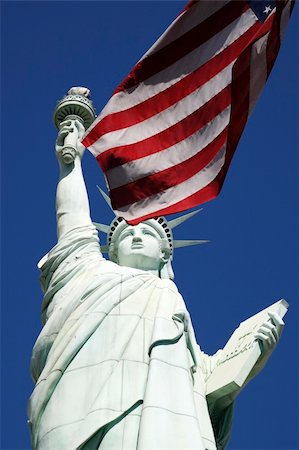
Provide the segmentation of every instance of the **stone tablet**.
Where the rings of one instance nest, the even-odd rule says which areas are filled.
[[[223,350],[223,354],[207,382],[207,388],[206,393],[210,411],[211,413],[215,405],[221,403],[222,407],[225,407],[231,403],[240,391],[261,354],[260,346],[255,336],[260,326],[269,318],[268,312],[277,312],[282,319],[286,313],[289,305],[286,301],[282,299],[253,316],[242,322],[229,339]]]

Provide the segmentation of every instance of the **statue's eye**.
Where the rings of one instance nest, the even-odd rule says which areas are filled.
[[[145,229],[143,231],[144,236],[145,235],[149,235],[155,237],[155,235],[151,230]]]
[[[133,231],[128,231],[124,232],[122,235],[121,233],[120,240],[126,239],[125,238],[133,235]]]

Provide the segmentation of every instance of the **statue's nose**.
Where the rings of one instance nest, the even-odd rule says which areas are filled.
[[[132,241],[135,242],[141,242],[142,240],[141,236],[135,236],[137,235],[133,236],[133,237]]]

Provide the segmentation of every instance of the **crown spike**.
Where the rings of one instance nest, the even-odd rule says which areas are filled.
[[[113,209],[111,203],[110,197],[97,185],[97,187],[102,196],[112,211],[113,211]]]
[[[109,231],[109,227],[110,229],[109,225],[107,225],[99,223],[93,222],[93,224],[98,230],[107,234]]]
[[[201,207],[200,209],[196,210],[181,216],[176,218],[169,221],[168,222],[168,226],[172,229],[189,219],[195,215],[199,212],[203,210],[202,209]]]
[[[173,240],[173,247],[175,248],[179,248],[196,245],[202,244],[210,242],[209,240]]]

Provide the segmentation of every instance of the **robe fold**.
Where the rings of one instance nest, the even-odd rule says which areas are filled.
[[[201,352],[195,338],[191,321],[183,299],[172,281],[159,278],[152,273],[120,266],[104,259],[101,253],[96,228],[90,226],[75,229],[66,234],[40,263],[42,288],[45,293],[42,308],[43,329],[33,349],[32,362],[32,372],[36,385],[29,402],[29,420],[33,450],[213,450],[225,448],[231,425],[231,409],[222,413],[221,420],[214,428],[217,432],[215,437],[209,414],[205,394],[205,382],[217,362],[219,354],[210,357]]]

